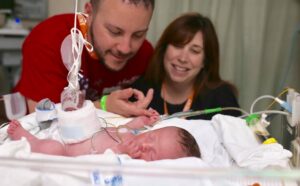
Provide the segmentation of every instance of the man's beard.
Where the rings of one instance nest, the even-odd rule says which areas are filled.
[[[128,61],[133,55],[133,53],[131,52],[127,54],[123,54],[122,52],[118,51],[114,52],[110,50],[105,51],[101,51],[100,47],[98,46],[96,42],[94,32],[93,34],[94,26],[94,21],[91,22],[91,28],[90,26],[89,32],[91,37],[91,41],[90,41],[93,47],[93,49],[97,56],[99,60],[100,64],[102,64],[108,69],[115,71],[116,70],[111,69],[105,62],[104,56],[109,53],[111,53],[111,55],[121,56],[128,59],[126,61]],[[123,62],[125,63],[125,61]]]
[[[105,61],[103,57],[101,57],[105,55],[103,54],[98,50],[98,46],[96,46],[95,39],[94,35],[93,30],[94,21],[92,21],[91,26],[89,30],[91,38],[91,41],[90,41],[93,47],[93,52],[95,52],[95,54],[96,54],[98,58],[100,63],[104,65],[106,67],[107,67],[105,63]]]

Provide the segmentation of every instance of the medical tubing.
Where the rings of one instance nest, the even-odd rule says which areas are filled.
[[[105,126],[106,127],[102,128],[108,135],[108,136],[118,143],[120,143],[122,140],[119,138],[120,141],[119,141],[111,135],[109,131],[107,129],[109,124],[108,123],[105,119],[106,118],[98,117],[100,118],[104,121],[105,125]],[[117,137],[119,137],[118,135]]]
[[[227,107],[221,108],[223,107],[216,107],[218,108],[206,109],[204,110],[204,114],[209,114],[213,113],[220,112],[227,110],[236,110],[241,112],[245,114],[250,114],[244,110],[240,108],[234,107]]]
[[[77,16],[78,4],[78,0],[76,0],[75,3],[75,9],[74,22],[74,29],[77,28]]]
[[[89,51],[93,51],[93,47],[89,48],[88,49],[87,45],[92,46],[84,37],[82,33],[77,27],[77,15],[79,14],[77,10],[78,8],[78,0],[76,0],[75,9],[74,23],[74,27],[72,28],[71,29],[72,49],[73,59],[73,64],[70,69],[67,77],[68,83],[68,87],[71,89],[75,90],[79,90],[80,89],[79,82],[78,77],[79,79],[79,71],[81,67],[81,57],[83,49],[83,45],[84,47],[85,45],[88,50]]]
[[[276,101],[280,104],[280,106],[289,112],[292,113],[292,109],[290,105],[285,101],[281,100],[280,99],[276,97],[275,100]]]
[[[222,110],[222,108],[218,107],[219,108],[205,109],[204,112],[206,114],[218,112],[221,112]]]
[[[69,88],[77,90],[79,90],[78,74],[80,67],[80,61],[82,50],[82,43],[81,39],[84,37],[81,38],[80,36],[81,32],[77,29],[77,8],[78,0],[76,0],[75,3],[75,7],[74,24],[72,29],[71,30],[72,48],[73,60],[73,64],[70,69],[67,77],[68,83]]]
[[[261,96],[255,99],[250,108],[250,114],[254,113],[253,112],[254,107],[257,102],[262,99],[269,98],[275,100],[275,97],[270,95],[265,95]]]
[[[249,113],[244,110],[240,108],[234,107],[226,107],[222,108],[220,107],[216,107],[218,108],[204,109],[205,110],[192,111],[182,112],[176,113],[172,115],[168,116],[168,119],[176,117],[189,117],[201,115],[206,114],[208,114],[220,112],[227,110],[236,110],[240,111],[245,114],[249,115]]]
[[[250,114],[254,113],[253,112],[254,107],[257,102],[262,99],[267,98],[273,99],[275,101],[280,104],[280,106],[291,113],[292,113],[292,110],[290,105],[286,102],[282,100],[277,97],[276,97],[269,95],[265,95],[261,96],[256,99],[255,100],[252,104],[250,110]]]
[[[236,107],[225,107],[220,109],[222,109],[222,111],[229,110],[234,110],[241,111],[239,112],[246,114],[250,114],[248,112],[240,108]]]
[[[283,115],[288,116],[291,114],[289,113],[284,111],[272,110],[263,110],[265,111],[261,111],[255,112],[247,115],[243,115],[239,117],[241,118],[248,117],[248,116],[256,114],[264,114],[262,113],[269,114],[279,114]]]
[[[284,94],[289,91],[290,88],[288,87],[286,88],[275,97],[279,98]],[[273,105],[273,104],[277,102],[274,100],[273,101],[265,110],[270,110],[270,109]]]

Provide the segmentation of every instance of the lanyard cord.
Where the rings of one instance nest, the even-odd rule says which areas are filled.
[[[194,94],[195,90],[194,92],[194,88],[192,92],[189,96],[186,102],[182,111],[184,112],[189,111],[192,105]],[[165,89],[165,85],[163,82],[162,87],[162,95],[164,103],[164,113],[165,115],[169,115],[168,109],[167,107],[167,103],[165,99],[165,94],[166,96],[165,91],[166,91]]]

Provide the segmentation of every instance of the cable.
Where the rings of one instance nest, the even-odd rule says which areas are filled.
[[[292,113],[292,109],[290,105],[285,101],[282,100],[277,97],[276,97],[269,95],[263,95],[265,96],[261,96],[256,99],[252,104],[250,110],[250,114],[253,113],[253,109],[256,103],[260,100],[264,98],[270,98],[274,100],[275,101],[280,104],[280,106],[289,112]]]
[[[104,121],[105,125],[106,126],[101,128],[107,133],[109,137],[113,139],[115,142],[120,143],[122,143],[120,141],[122,141],[119,137],[119,141],[115,138],[113,137],[107,129],[108,128],[108,124],[106,120],[104,120],[106,119],[98,116],[100,118]]]
[[[186,117],[199,116],[199,115],[215,113],[224,111],[225,110],[236,110],[240,111],[245,114],[248,115],[250,114],[244,110],[240,108],[234,107],[226,107],[222,108],[220,107],[216,107],[218,108],[204,109],[205,110],[192,111],[178,112],[171,115],[163,115],[159,121],[174,118],[179,117]]]
[[[270,95],[264,95],[262,96],[261,96],[256,99],[255,100],[252,104],[250,108],[250,114],[254,113],[253,112],[253,109],[256,103],[260,100],[265,98],[269,98],[275,100],[275,97]]]
[[[275,97],[279,98],[280,97],[289,90],[289,87],[286,88],[280,93]],[[275,102],[276,104],[276,100],[272,100],[274,101],[264,110],[269,110],[273,105]]]
[[[122,141],[122,140],[118,134],[117,135],[118,139],[119,137],[119,141],[111,135],[109,131],[107,130],[108,126],[108,124],[106,120],[104,120],[106,119],[99,116],[97,117],[101,119],[104,121],[105,125],[105,127],[101,127],[101,129],[93,134],[91,138],[91,152],[92,154],[96,154],[98,152],[95,147],[94,143],[94,139],[96,135],[100,132],[105,131],[106,134],[113,140],[118,143],[121,143]]]
[[[221,111],[230,110],[236,110],[241,112],[245,114],[250,114],[248,112],[240,108],[236,107],[225,107],[221,109],[223,110]]]
[[[264,110],[266,111],[261,111],[255,112],[247,115],[243,115],[239,117],[242,118],[252,115],[257,114],[264,114],[262,113],[271,114],[279,114],[287,116],[291,115],[290,114],[290,113],[282,111],[274,110]]]

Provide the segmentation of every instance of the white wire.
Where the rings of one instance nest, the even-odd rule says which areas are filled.
[[[80,89],[79,82],[79,73],[81,66],[81,57],[84,45],[89,52],[93,51],[93,47],[92,44],[87,41],[84,37],[81,32],[77,27],[77,18],[78,14],[83,14],[81,15],[86,16],[86,14],[78,12],[78,0],[76,0],[75,8],[74,25],[74,26],[71,30],[72,48],[73,60],[73,64],[70,69],[67,78],[68,84],[68,88],[75,90],[79,90]]]
[[[275,100],[275,97],[270,95],[264,95],[259,97],[252,103],[252,104],[250,108],[250,114],[254,113],[253,112],[253,109],[256,103],[260,100],[265,98],[269,98]]]
[[[78,76],[81,65],[81,56],[83,48],[84,42],[83,43],[84,39],[83,36],[79,29],[75,28],[72,28],[71,30],[72,42],[73,63],[73,64],[68,74],[68,76],[67,78],[69,83],[69,87],[73,89],[79,90],[79,82],[78,80],[79,76]]]
[[[225,107],[221,109],[223,110],[221,111],[230,110],[236,110],[241,112],[242,113],[250,115],[249,114],[249,113],[243,109],[242,108],[234,107]]]
[[[264,111],[260,111],[252,113],[250,114],[264,114],[262,113],[269,114],[279,114],[287,116],[290,116],[291,114],[287,112],[275,110],[266,110]],[[249,116],[250,115],[241,115],[243,116],[239,116],[242,118]]]
[[[78,29],[77,28],[77,20],[78,4],[78,0],[76,0],[75,7],[74,26],[71,30],[72,45],[73,63],[73,64],[70,70],[69,71],[67,78],[68,82],[68,87],[75,90],[80,90],[78,77],[81,64],[81,56],[83,48],[83,46],[85,42],[85,40],[80,30]]]
[[[74,29],[77,28],[77,19],[78,5],[78,0],[76,0],[75,3],[75,10],[74,23]]]

